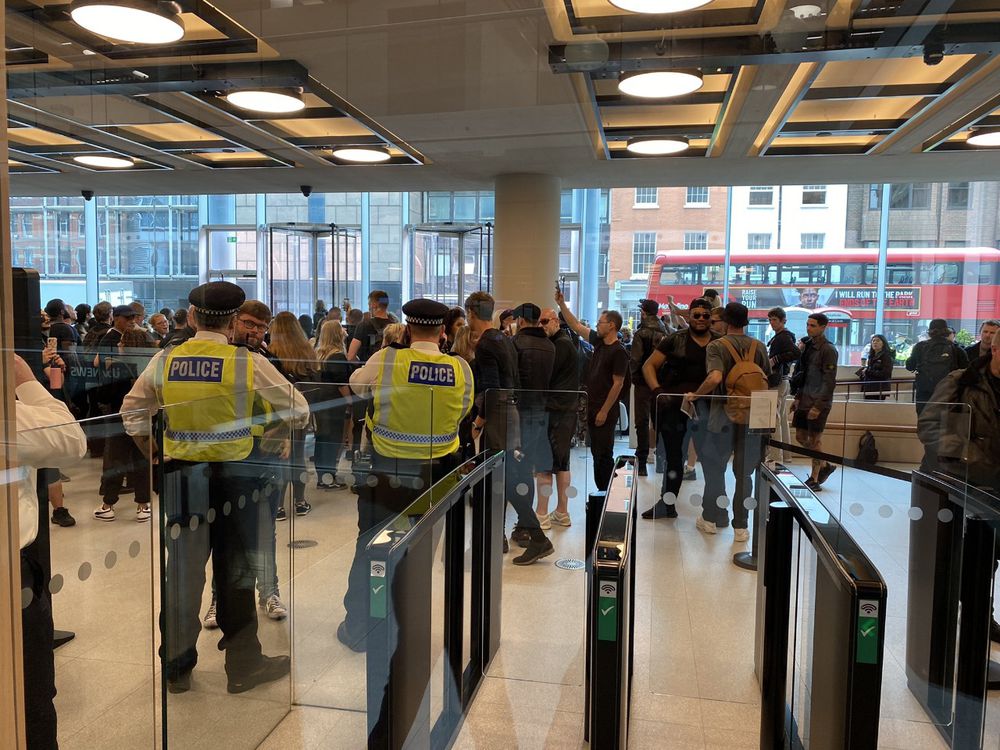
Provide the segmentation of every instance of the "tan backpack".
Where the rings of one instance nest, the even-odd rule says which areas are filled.
[[[728,418],[735,424],[749,424],[751,397],[752,392],[768,390],[767,379],[761,367],[756,363],[755,358],[759,342],[754,338],[745,358],[741,357],[736,348],[726,336],[719,340],[729,349],[734,361],[734,365],[727,375],[725,382],[727,398],[725,408]]]

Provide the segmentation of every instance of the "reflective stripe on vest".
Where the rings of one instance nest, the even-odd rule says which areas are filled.
[[[459,360],[451,356],[414,349],[388,349],[383,350],[377,381],[373,385],[373,410],[366,420],[371,431],[373,447],[378,454],[389,457],[418,459],[437,458],[455,452],[459,446],[458,423],[471,405],[473,384],[462,368]]]
[[[251,419],[253,400],[252,365],[248,351],[244,348],[200,339],[192,339],[175,348],[159,360],[154,376],[154,386],[164,407],[164,455],[181,460],[214,462],[240,460],[249,455],[253,446]]]

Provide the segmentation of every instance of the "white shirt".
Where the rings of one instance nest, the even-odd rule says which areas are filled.
[[[377,382],[380,368],[386,353],[390,347],[386,347],[376,352],[362,367],[357,369],[351,374],[350,381],[352,390],[358,394],[364,394]],[[412,342],[410,348],[428,353],[440,354],[440,347],[435,343],[423,341]],[[463,370],[467,383],[473,383],[473,378],[471,368],[466,360],[461,357],[454,357]]]
[[[262,355],[248,350],[253,370],[254,391],[266,401],[271,404],[278,416],[292,423],[293,427],[303,427],[307,424],[310,412],[308,403],[300,392]],[[157,411],[161,406],[155,389],[154,376],[160,360],[170,352],[160,350],[149,362],[123,401],[122,414],[126,432],[130,435],[149,435],[149,420],[147,414]],[[192,339],[222,344],[230,343],[225,335],[209,331],[198,331]]]
[[[52,396],[40,383],[32,381],[17,386],[15,404],[16,418],[18,467],[10,471],[16,472],[19,485],[19,537],[22,550],[37,537],[39,512],[36,490],[37,473],[35,467],[60,468],[71,466],[81,460],[88,450],[85,434],[65,404]]]

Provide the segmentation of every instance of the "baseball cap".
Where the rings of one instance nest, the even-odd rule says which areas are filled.
[[[515,308],[512,312],[516,318],[523,318],[532,321],[537,321],[541,316],[541,309],[536,305],[529,302],[525,302]]]

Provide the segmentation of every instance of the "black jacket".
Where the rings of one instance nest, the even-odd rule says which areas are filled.
[[[938,459],[960,466],[959,472],[964,475],[967,470],[971,483],[989,486],[995,491],[1000,491],[1000,465],[996,462],[1000,452],[1000,403],[988,379],[991,358],[981,357],[964,370],[956,370],[941,380],[918,419],[918,434],[932,461]]]
[[[862,387],[862,392],[880,392],[889,390],[889,386],[884,381],[891,380],[895,361],[895,352],[890,349],[884,348],[878,352],[870,352],[868,358],[866,366],[861,370],[861,378],[864,383]]]
[[[550,339],[554,346],[555,354],[549,386],[551,393],[548,404],[548,409],[553,411],[572,410],[576,408],[579,399],[580,383],[577,345],[574,341],[574,337],[565,329],[561,328]]]
[[[486,391],[490,390],[519,388],[519,379],[517,355],[510,338],[497,329],[486,329],[480,337],[475,350],[474,372],[475,401],[481,413],[483,410]]]
[[[664,325],[655,315],[649,316],[644,315],[640,325],[633,337],[630,349],[630,367],[633,383],[641,387],[647,387],[641,371],[645,362],[668,332]]]
[[[532,393],[532,391],[549,391],[555,356],[555,348],[542,327],[521,328],[513,339],[514,348],[517,352],[519,380],[522,391],[518,400],[524,407],[543,408],[547,402],[546,393]]]
[[[977,341],[972,344],[963,348],[966,354],[970,363],[971,363],[980,358],[983,354],[980,349],[981,341]]]
[[[798,348],[795,336],[787,328],[774,335],[768,343],[768,356],[772,371],[778,373],[781,379],[788,378],[792,367],[800,358],[801,354]]]
[[[916,372],[915,385],[915,397],[917,401],[928,401],[938,384],[952,371],[964,369],[969,365],[969,359],[964,349],[943,336],[936,335],[917,343],[913,348],[905,364],[907,371]]]
[[[798,410],[807,410],[815,407],[822,411],[830,409],[836,384],[838,353],[836,348],[822,335],[814,339],[809,337],[791,382],[791,390],[798,402]]]

